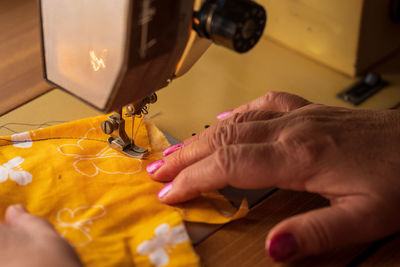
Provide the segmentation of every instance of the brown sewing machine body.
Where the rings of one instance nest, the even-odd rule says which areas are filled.
[[[51,83],[70,92],[103,111],[118,110],[124,105],[138,101],[167,86],[173,79],[187,71],[197,60],[213,41],[239,52],[246,52],[254,46],[262,35],[266,20],[265,8],[249,0],[118,0],[114,1],[98,0],[69,1],[65,0],[40,0],[44,67],[45,79]]]
[[[175,78],[185,73],[198,59],[210,45],[212,41],[241,53],[248,51],[256,44],[262,35],[266,22],[266,13],[263,7],[249,0],[128,0],[85,0],[77,2],[66,0],[40,0],[44,68],[45,78],[49,82],[68,91],[94,106],[104,111],[116,110],[118,113],[112,115],[102,125],[103,132],[110,135],[109,142],[111,147],[130,156],[139,157],[144,155],[148,151],[135,145],[133,138],[129,138],[125,131],[124,116],[133,117],[147,113],[147,105],[155,102],[157,98],[154,92],[165,87]],[[125,110],[121,107],[131,103]]]

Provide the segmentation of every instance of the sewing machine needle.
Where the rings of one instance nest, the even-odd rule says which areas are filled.
[[[136,117],[132,116],[131,131],[131,144],[132,146],[134,142],[133,141],[134,126],[134,122],[135,118]]]
[[[143,114],[140,120],[139,124],[136,130],[135,135],[133,139],[136,139],[137,134],[142,123],[144,118],[144,116]]]

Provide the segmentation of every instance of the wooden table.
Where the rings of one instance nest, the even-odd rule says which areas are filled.
[[[234,107],[264,93],[268,90],[282,90],[298,94],[313,101],[331,105],[349,106],[334,96],[356,80],[324,67],[265,38],[252,52],[242,57],[218,47],[212,47],[190,72],[159,93],[159,101],[151,109],[151,114],[161,114],[153,119],[163,131],[179,139],[184,139],[192,133],[201,131],[205,124],[215,123],[215,114]],[[37,7],[35,0],[0,0],[0,115],[0,125],[11,122],[40,123],[47,121],[67,121],[99,114],[97,110],[58,90],[46,92],[52,88],[43,81],[41,71]],[[264,252],[265,237],[270,229],[279,222],[289,216],[327,205],[327,201],[316,195],[279,190],[275,190],[266,199],[254,207],[247,218],[225,225],[195,247],[205,266],[270,266],[281,265],[272,262]],[[339,250],[306,259],[297,265],[313,266],[330,265],[334,266],[351,265],[371,266],[382,265],[400,265],[400,238],[396,235],[374,243]],[[376,68],[392,85],[364,103],[360,108],[389,108],[400,102],[400,53],[390,60]],[[28,130],[27,126],[14,126],[16,131]],[[2,127],[0,135],[6,135],[11,133]],[[38,96],[35,100],[25,103]]]

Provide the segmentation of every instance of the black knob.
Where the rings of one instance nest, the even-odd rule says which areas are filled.
[[[203,5],[199,12],[195,13],[194,28],[200,36],[213,40],[214,43],[224,46],[240,53],[246,52],[253,48],[262,35],[266,24],[267,17],[265,9],[260,5],[250,0],[208,0]]]
[[[380,75],[376,73],[370,72],[364,78],[364,83],[372,87],[376,86],[380,83],[382,79]]]

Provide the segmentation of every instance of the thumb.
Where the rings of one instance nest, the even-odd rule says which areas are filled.
[[[13,227],[16,227],[24,230],[28,232],[37,233],[41,235],[46,234],[57,234],[57,233],[51,224],[45,220],[37,216],[30,214],[22,205],[18,204],[16,205],[12,205],[7,208],[5,215],[5,223]]]
[[[370,241],[378,238],[381,233],[377,233],[377,230],[383,227],[377,227],[376,221],[371,218],[370,214],[374,212],[369,209],[370,203],[356,203],[341,205],[337,205],[316,210],[292,217],[280,223],[271,230],[267,238],[266,248],[271,258],[275,261],[291,261],[299,259],[309,255],[321,253],[328,250],[342,246]]]

